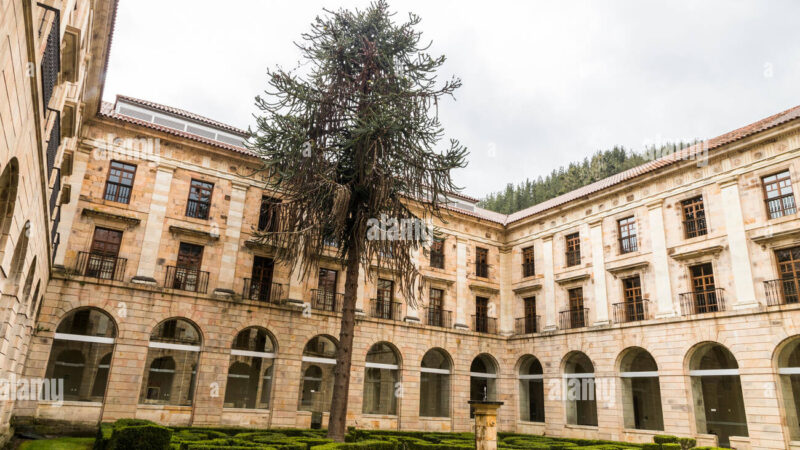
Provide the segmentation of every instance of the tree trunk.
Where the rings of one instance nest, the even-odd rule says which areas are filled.
[[[359,256],[350,250],[347,261],[345,287],[339,341],[336,356],[337,361],[334,374],[333,396],[330,413],[327,436],[337,442],[344,442],[347,414],[353,338],[354,338],[354,324],[359,272]]]

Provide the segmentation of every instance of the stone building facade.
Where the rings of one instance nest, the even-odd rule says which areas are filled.
[[[444,238],[417,256],[427,296],[419,309],[406,304],[393,282],[393,273],[374,267],[360,279],[348,422],[366,428],[470,431],[470,398],[503,400],[497,424],[505,431],[643,442],[658,433],[697,437],[700,443],[750,448],[800,448],[800,225],[793,186],[800,175],[800,106],[509,216],[483,210],[469,196],[453,195],[441,228]],[[2,422],[87,426],[124,417],[148,418],[165,424],[270,427],[307,427],[326,422],[344,278],[341,263],[331,256],[321,257],[312,273],[303,274],[272,259],[272,252],[255,239],[256,231],[269,226],[269,210],[261,207],[264,198],[279,198],[258,175],[258,160],[243,148],[244,131],[179,109],[120,95],[113,105],[99,102],[116,3],[87,1],[53,3],[53,7],[3,2],[3,31],[16,45],[0,54],[10,101],[0,103],[4,137],[1,169],[19,170],[19,187],[2,191],[4,233],[0,244],[4,302],[2,360],[7,378],[62,380],[63,398],[7,401]],[[32,81],[22,83],[21,60],[42,61],[48,32],[36,29],[45,14],[60,14],[61,63],[50,102],[42,103],[41,63]],[[57,118],[61,130],[49,174],[48,143]],[[63,63],[71,48],[80,50],[78,76]]]

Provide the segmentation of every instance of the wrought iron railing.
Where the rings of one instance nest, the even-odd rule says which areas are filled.
[[[49,7],[45,7],[49,13],[54,14],[54,19],[47,38],[45,50],[40,65],[42,80],[42,91],[43,109],[46,110],[53,93],[58,80],[58,76],[60,72],[61,57],[60,52],[61,48],[60,41],[60,10]]]
[[[696,219],[687,220],[683,221],[685,236],[688,239],[707,234],[707,226],[705,217],[694,218]]]
[[[445,328],[452,328],[452,312],[438,308],[431,308],[429,307],[424,309],[424,315],[423,319],[426,325]]]
[[[53,215],[53,220],[51,228],[51,243],[55,241],[55,237],[58,231],[57,231],[60,224],[61,214],[61,209],[60,204]]]
[[[54,122],[51,128],[50,136],[47,143],[46,154],[47,168],[47,172],[46,176],[49,178],[55,165],[56,158],[61,141],[61,132],[60,128],[61,126],[60,111],[53,111],[55,114]]]
[[[627,236],[619,239],[620,251],[623,254],[638,251],[638,241],[636,235],[630,235],[632,236]]]
[[[589,312],[589,308],[578,308],[565,310],[559,312],[560,328],[563,329],[569,329],[585,327],[588,321]]]
[[[530,262],[526,262],[522,263],[522,265],[523,277],[527,277],[534,276],[535,274],[535,266],[533,261],[528,261]]]
[[[434,268],[444,269],[444,254],[442,253],[431,253],[430,258],[430,266]]]
[[[787,277],[787,278],[765,281],[764,284],[766,294],[767,304],[773,306],[784,304],[794,304],[800,302],[800,278],[796,277]]]
[[[209,272],[199,270],[194,268],[170,266],[166,267],[165,287],[175,289],[201,293],[206,293],[208,285]]]
[[[472,329],[477,332],[492,334],[498,334],[497,318],[483,316],[477,315],[472,315]]]
[[[649,319],[649,300],[645,299],[637,299],[613,304],[613,314],[615,323],[624,323],[645,320]]]
[[[379,299],[372,299],[370,303],[370,308],[369,312],[371,317],[393,320],[401,320],[401,302],[395,302]]]
[[[771,218],[778,218],[790,214],[794,214],[796,210],[794,195],[792,192],[778,197],[767,199],[765,200],[770,219]]]
[[[699,314],[723,311],[725,310],[724,295],[724,289],[720,288],[689,292],[680,294],[680,302],[683,315]]]
[[[535,333],[539,332],[540,328],[539,326],[540,320],[540,316],[536,315],[537,316],[526,316],[515,319],[515,334],[519,335]]]
[[[283,293],[283,285],[264,280],[253,280],[250,278],[245,278],[244,281],[243,298],[258,301],[276,304],[281,304],[284,298]]]
[[[189,199],[187,205],[186,216],[201,219],[208,219],[209,215],[210,205],[208,202]]]
[[[75,267],[75,271],[78,275],[95,278],[109,280],[122,281],[124,276],[127,260],[124,258],[96,253],[79,251]]]
[[[311,305],[313,309],[325,311],[337,312],[341,312],[344,297],[344,293],[336,293],[330,290],[318,289],[311,289]]]
[[[484,278],[488,278],[489,276],[489,264],[487,263],[477,263],[475,264],[476,268],[476,276],[479,277]]]
[[[570,251],[567,251],[565,257],[566,255],[566,266],[572,266],[579,265],[581,262],[581,255],[580,250],[574,250]]]
[[[61,173],[60,168],[56,168],[56,172],[55,179],[49,200],[50,213],[52,214],[55,209],[58,200],[58,196],[61,191]]]

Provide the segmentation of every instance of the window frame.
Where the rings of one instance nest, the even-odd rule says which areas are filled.
[[[106,180],[103,193],[103,200],[126,204],[130,204],[137,169],[137,165],[115,160],[111,160],[109,164],[108,174]],[[121,173],[118,175],[119,181],[111,181],[112,173],[115,169]],[[125,185],[123,182],[125,174],[130,174],[130,186]],[[120,194],[121,190],[121,186],[128,189],[127,195],[123,201],[123,196]],[[109,186],[115,186],[115,192],[111,198],[109,198]],[[122,166],[115,168],[114,165],[116,164]]]
[[[789,168],[776,172],[761,177],[762,193],[765,205],[768,220],[780,218],[797,213],[797,207],[794,195],[792,177]],[[774,186],[778,193],[777,197],[769,198],[770,186]],[[785,194],[781,194],[783,189],[782,182],[788,182],[788,186],[789,192]],[[770,204],[777,201],[780,207],[774,211],[770,206]],[[791,198],[791,206],[786,206],[784,199]],[[775,177],[773,181],[767,182],[765,179]]]
[[[215,186],[214,183],[195,178],[192,178],[190,183],[185,216],[202,220],[208,220],[210,216],[211,205]],[[200,214],[203,205],[205,208],[205,214]],[[209,194],[203,195],[203,190],[207,190]],[[197,199],[192,199],[193,195],[197,196]],[[196,205],[193,209],[193,204]]]
[[[489,257],[489,252],[487,248],[481,247],[475,247],[475,276],[481,278],[489,278],[489,265],[488,261]]]
[[[581,250],[580,231],[565,235],[565,263],[566,267],[571,267],[580,265],[582,260]]]
[[[684,235],[685,239],[691,239],[707,235],[708,233],[708,223],[705,209],[704,196],[701,194],[683,200],[680,202]],[[693,223],[694,229],[690,229],[688,224]],[[702,223],[702,227],[698,226]]]
[[[532,245],[522,249],[523,267],[523,278],[535,276],[536,272],[535,269],[535,257],[534,246]]]
[[[636,252],[639,250],[638,245],[638,230],[636,217],[633,215],[617,220],[617,230],[619,238],[619,250],[620,254],[626,254]]]

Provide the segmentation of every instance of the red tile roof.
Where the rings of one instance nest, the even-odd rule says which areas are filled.
[[[157,103],[128,96],[121,95],[117,95],[117,101],[121,100],[156,110],[215,127],[246,138],[249,135],[247,131],[232,126],[185,110]]]

